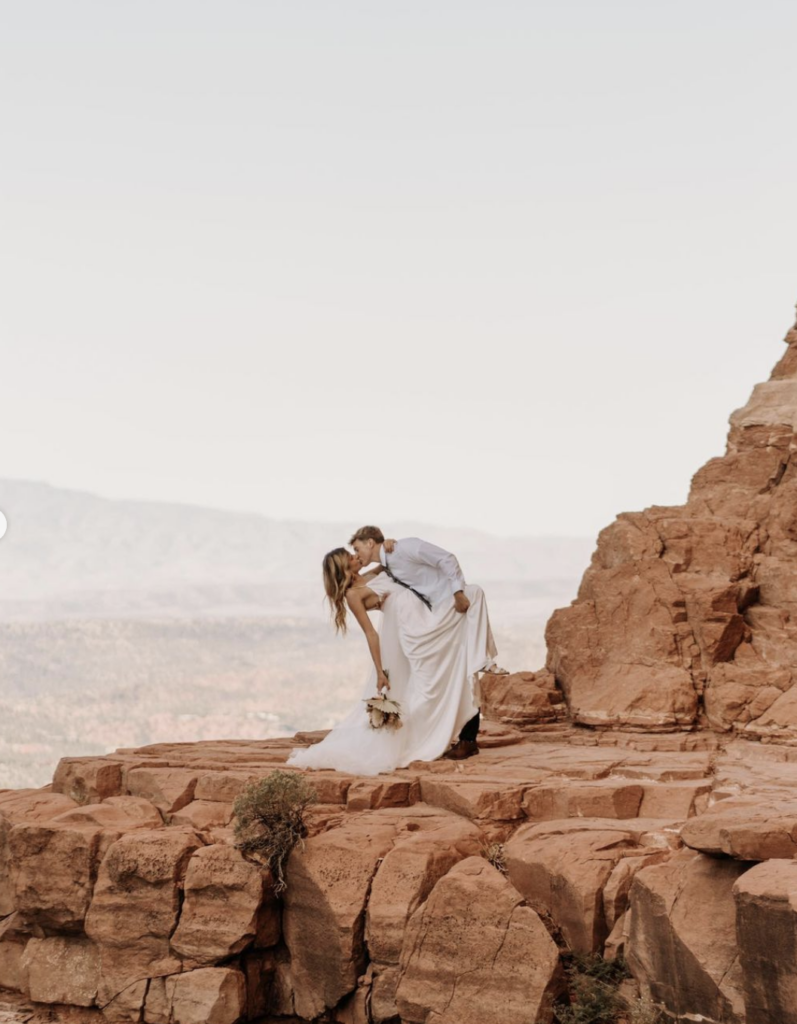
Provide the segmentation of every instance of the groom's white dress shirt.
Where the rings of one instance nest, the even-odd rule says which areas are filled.
[[[464,590],[466,585],[459,563],[454,555],[435,545],[416,537],[399,539],[392,554],[386,555],[384,546],[380,546],[380,561],[383,566],[387,565],[392,573],[401,581],[409,585],[429,599],[434,608],[442,601],[451,601],[457,591]]]

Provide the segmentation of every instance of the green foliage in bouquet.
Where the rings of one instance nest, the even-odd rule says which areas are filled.
[[[273,875],[275,892],[282,892],[286,887],[284,867],[290,853],[297,844],[303,845],[307,830],[304,818],[305,809],[316,799],[316,794],[301,773],[275,770],[264,778],[247,786],[233,804],[235,845],[244,853],[254,853],[267,862]]]

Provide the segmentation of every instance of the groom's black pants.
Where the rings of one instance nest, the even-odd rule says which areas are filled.
[[[466,723],[461,730],[459,737],[460,740],[469,741],[474,741],[476,740],[480,725],[480,712],[477,712],[475,716]]]

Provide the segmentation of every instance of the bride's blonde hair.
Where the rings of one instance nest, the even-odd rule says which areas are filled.
[[[336,631],[345,633],[347,629],[346,618],[347,611],[345,596],[355,576],[350,567],[350,554],[346,548],[340,547],[331,551],[324,556],[323,563],[323,576],[325,592],[330,604]]]

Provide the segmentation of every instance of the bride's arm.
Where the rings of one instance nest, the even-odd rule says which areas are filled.
[[[362,594],[350,589],[346,596],[347,602],[354,616],[364,632],[377,674],[377,692],[381,692],[382,688],[390,690],[390,684],[382,666],[379,636],[368,616]]]

